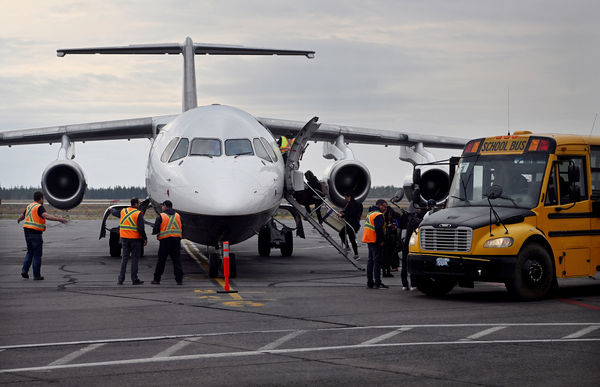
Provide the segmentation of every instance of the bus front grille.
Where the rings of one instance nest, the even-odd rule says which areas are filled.
[[[431,251],[443,251],[466,252],[470,251],[472,242],[472,229],[468,227],[446,228],[436,228],[432,226],[424,226],[419,228],[419,237],[421,249]]]

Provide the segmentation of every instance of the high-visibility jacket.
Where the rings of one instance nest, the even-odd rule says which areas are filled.
[[[46,222],[45,218],[39,216],[38,210],[41,204],[36,202],[33,202],[27,206],[26,211],[24,226],[22,227],[44,232],[46,229]]]
[[[367,214],[367,215],[363,233],[362,242],[367,243],[374,243],[377,241],[377,237],[374,224],[375,224],[375,218],[380,215],[383,216],[383,213],[379,211],[374,211]]]
[[[160,231],[157,236],[159,240],[170,237],[175,237],[182,238],[182,226],[180,216],[177,212],[173,215],[169,215],[165,213],[161,213],[161,222]]]
[[[283,154],[289,151],[294,142],[295,138],[292,138],[292,140],[288,140],[288,138],[284,136],[281,136],[281,139],[280,152]]]
[[[133,207],[122,209],[120,219],[120,238],[137,239],[141,239],[142,237],[138,230],[137,224],[138,218],[141,213],[142,212]]]

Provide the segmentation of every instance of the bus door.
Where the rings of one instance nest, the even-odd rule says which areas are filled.
[[[592,210],[588,189],[589,185],[585,152],[569,155],[557,152],[557,159],[552,165],[545,196],[538,223],[538,227],[544,231],[553,249],[558,277],[572,277],[589,275],[591,268],[591,224]]]

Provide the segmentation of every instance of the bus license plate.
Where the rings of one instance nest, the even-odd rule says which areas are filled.
[[[436,258],[436,266],[449,266],[449,262],[450,260],[449,258],[445,258],[440,257]]]

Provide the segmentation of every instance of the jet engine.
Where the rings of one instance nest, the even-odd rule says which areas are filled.
[[[84,174],[80,166],[72,160],[56,160],[49,165],[44,171],[42,177],[42,187],[44,196],[49,203],[56,208],[66,210],[73,208],[80,204],[85,193],[87,185]]]
[[[364,164],[356,160],[338,160],[329,167],[325,173],[326,179],[329,189],[329,199],[336,205],[342,207],[346,204],[344,196],[348,193],[352,193],[358,202],[364,201],[369,193],[371,181],[370,178],[370,173]]]
[[[407,197],[410,200],[415,200],[415,194],[419,194],[422,204],[426,203],[430,200],[434,200],[437,204],[441,204],[446,200],[449,193],[450,185],[450,179],[448,173],[442,169],[434,168],[423,170],[415,168],[412,179],[406,179],[403,187]]]

